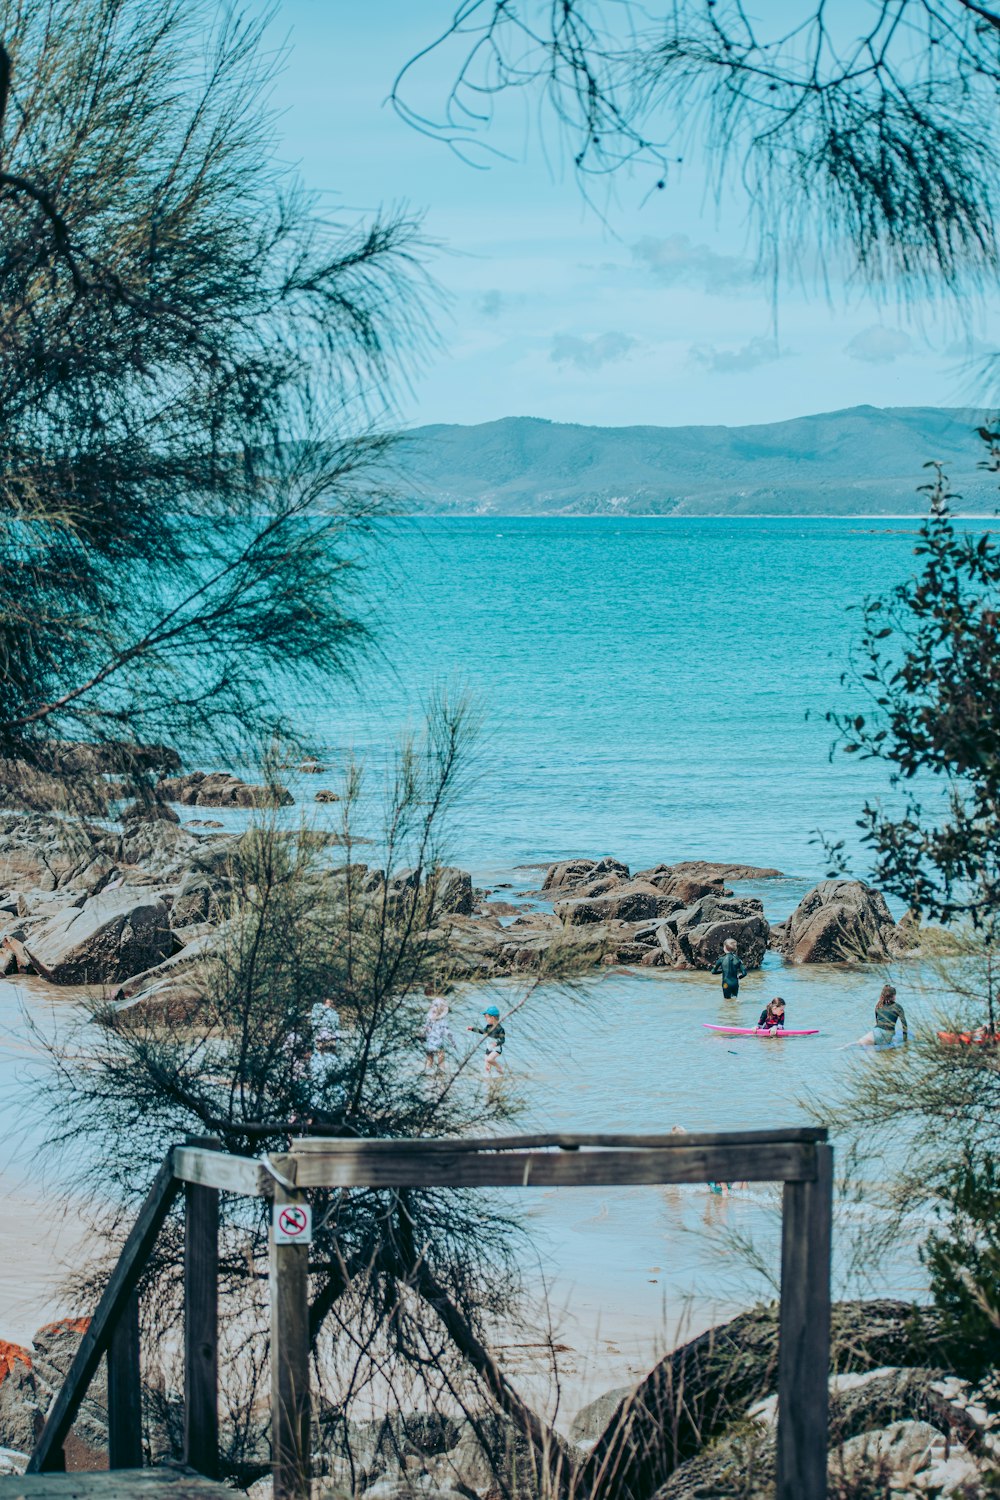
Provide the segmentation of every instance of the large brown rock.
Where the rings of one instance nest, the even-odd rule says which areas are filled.
[[[105,831],[74,820],[70,821],[54,815],[47,816],[34,813],[0,812],[0,876],[5,884],[34,887],[51,891],[64,882],[72,871],[89,863],[107,838]]]
[[[39,922],[27,935],[24,945],[38,974],[55,984],[118,983],[161,962],[172,952],[173,944],[166,904],[161,897],[145,890],[122,887],[106,890]]]
[[[180,770],[180,756],[174,747],[113,740],[96,743],[48,740],[45,744],[45,754],[50,757],[53,772],[60,775],[87,774],[121,774],[129,776],[150,771],[165,774]]]
[[[770,879],[782,877],[782,872],[775,867],[762,867],[735,862],[696,860],[680,861],[671,867],[675,874],[709,882],[723,882]]]
[[[648,871],[638,873],[634,878],[654,885],[665,894],[675,898],[681,905],[688,905],[707,895],[731,895],[721,880],[710,880],[700,879],[667,865],[658,865]]]
[[[560,862],[549,867],[541,886],[541,891],[572,890],[592,880],[610,877],[616,881],[626,881],[630,878],[628,866],[608,856],[596,861],[591,859],[577,859]]]
[[[155,790],[160,798],[186,805],[250,808],[293,805],[294,799],[288,789],[278,784],[258,785],[248,784],[229,772],[206,773],[198,771],[161,779]]]
[[[129,824],[123,831],[115,851],[119,865],[127,868],[129,883],[170,883],[180,878],[184,871],[203,858],[204,850],[214,846],[215,840],[207,842],[174,823],[158,820]]]
[[[155,797],[147,799],[139,799],[127,805],[120,813],[120,820],[123,825],[133,825],[137,823],[162,821],[176,824],[180,822],[179,816],[167,802]]]
[[[720,1483],[725,1476],[714,1470],[708,1475],[709,1489],[660,1489],[680,1466],[697,1455],[731,1423],[741,1423],[748,1406],[775,1391],[779,1332],[776,1307],[749,1311],[681,1346],[661,1360],[637,1387],[632,1398],[614,1406],[614,1414],[585,1461],[578,1486],[582,1492],[642,1496],[695,1496],[721,1500],[730,1493]],[[887,1299],[870,1303],[854,1302],[834,1304],[831,1321],[832,1363],[841,1372],[863,1371],[889,1365],[926,1365],[941,1337],[935,1313]],[[754,1494],[744,1471],[742,1496]]]
[[[468,872],[455,867],[446,866],[439,869],[428,880],[428,885],[433,887],[434,902],[440,912],[470,915],[474,908],[474,892],[471,876]]]
[[[674,898],[663,894],[656,886],[641,881],[628,881],[613,886],[602,894],[587,896],[572,896],[555,904],[554,912],[566,925],[575,926],[616,921],[636,922],[667,915],[681,904]]]
[[[674,911],[660,924],[657,935],[670,963],[677,967],[710,969],[722,953],[726,939],[735,939],[739,956],[747,968],[759,967],[769,942],[770,930],[761,902],[752,898],[723,897],[713,893],[702,897],[690,905]]]
[[[56,775],[45,769],[18,759],[0,759],[0,806],[41,812],[62,811],[80,816],[106,815],[112,798],[104,778],[79,775],[70,776]]]
[[[549,866],[540,888],[543,891],[567,889],[581,883],[588,877],[596,862],[591,859],[576,859],[560,862]]]
[[[33,1334],[33,1369],[40,1405],[45,1411],[63,1385],[84,1333],[89,1325],[89,1319],[68,1317],[45,1325]],[[101,1360],[65,1445],[67,1467],[74,1470],[105,1468],[107,1460],[107,1382],[105,1361]]]
[[[22,1346],[0,1339],[0,1447],[9,1448],[21,1453],[30,1453],[43,1425],[43,1417],[39,1402],[31,1352]]]
[[[882,894],[861,881],[832,879],[821,882],[806,895],[786,922],[775,928],[771,943],[796,963],[879,961],[899,956],[913,947],[913,937],[894,922]]]

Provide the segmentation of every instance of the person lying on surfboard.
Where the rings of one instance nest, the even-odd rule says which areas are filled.
[[[785,1001],[779,996],[770,1000],[760,1015],[757,1025],[757,1030],[784,1029],[785,1020]]]
[[[716,974],[721,973],[723,997],[727,999],[738,997],[740,978],[746,977],[747,972],[738,955],[736,941],[732,937],[725,940],[723,953],[712,968],[711,973]]]

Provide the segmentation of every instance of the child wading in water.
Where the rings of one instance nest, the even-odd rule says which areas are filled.
[[[499,1008],[491,1005],[482,1012],[485,1023],[482,1027],[467,1026],[468,1031],[483,1035],[488,1038],[486,1050],[484,1072],[488,1079],[492,1073],[502,1076],[504,1072],[501,1056],[505,1040],[505,1031],[500,1022]]]
[[[436,994],[433,986],[427,986],[424,993],[431,1002],[425,1021],[423,1029],[425,1056],[425,1071],[433,1071],[436,1062],[438,1070],[443,1070],[445,1066],[445,1049],[449,1046],[454,1046],[454,1036],[448,1023],[449,1005],[446,999]]]
[[[746,977],[747,972],[738,955],[736,942],[732,937],[725,940],[723,953],[710,971],[715,975],[721,972],[723,997],[727,999],[738,997],[740,978]]]
[[[780,997],[774,997],[761,1013],[757,1025],[757,1030],[783,1029],[785,1024],[785,1001]]]

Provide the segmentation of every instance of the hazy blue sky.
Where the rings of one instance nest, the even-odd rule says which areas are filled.
[[[997,305],[970,315],[968,331],[922,317],[918,326],[891,303],[883,306],[842,287],[829,299],[820,291],[786,286],[780,296],[776,338],[770,291],[751,277],[744,204],[735,196],[719,205],[707,197],[697,165],[665,192],[648,196],[649,176],[619,180],[603,221],[586,203],[551,129],[543,140],[528,98],[509,99],[490,139],[511,156],[480,172],[402,122],[386,101],[397,68],[449,23],[455,0],[281,0],[271,35],[289,49],[275,92],[285,155],[341,218],[355,217],[385,204],[405,204],[425,214],[426,233],[445,247],[432,267],[450,300],[441,320],[442,345],[403,400],[408,422],[479,422],[513,414],[601,424],[768,421],[856,404],[963,404],[977,395],[965,353],[998,338]],[[444,56],[426,65],[410,95],[414,104],[435,113],[447,90],[450,67]]]

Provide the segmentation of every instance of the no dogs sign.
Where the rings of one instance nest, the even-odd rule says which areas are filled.
[[[310,1244],[312,1240],[312,1210],[310,1205],[275,1205],[273,1217],[273,1235],[275,1244]]]

